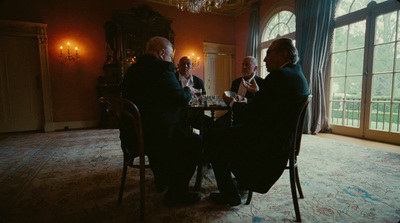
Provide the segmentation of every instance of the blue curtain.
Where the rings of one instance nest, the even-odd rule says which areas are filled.
[[[296,45],[299,51],[300,63],[303,67],[303,71],[309,84],[310,92],[313,97],[308,109],[308,113],[306,120],[304,132],[314,134],[327,131],[328,129],[327,104],[325,99],[326,95],[325,90],[325,81],[328,58],[332,40],[334,24],[334,12],[338,0],[296,0]]]
[[[257,2],[251,5],[251,12],[250,16],[248,33],[247,38],[246,51],[246,55],[243,56],[252,56],[257,57],[257,52],[259,41],[259,12],[260,6],[259,2]]]

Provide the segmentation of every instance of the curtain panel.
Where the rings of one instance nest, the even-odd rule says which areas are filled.
[[[259,18],[260,4],[261,3],[257,2],[251,5],[251,12],[249,22],[249,26],[247,38],[246,51],[246,55],[244,56],[252,56],[257,57],[257,53],[259,41]]]
[[[305,124],[304,133],[308,133],[315,134],[319,132],[324,132],[328,130],[327,106],[325,88],[325,81],[328,58],[332,41],[334,22],[334,14],[336,5],[338,0],[296,0],[295,12],[296,16],[296,45],[299,52],[300,61],[298,62],[303,66],[303,71],[309,84],[310,92],[313,96],[307,113]]]

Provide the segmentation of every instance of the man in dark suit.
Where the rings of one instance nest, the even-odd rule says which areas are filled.
[[[254,97],[256,92],[255,92],[247,87],[250,84],[254,83],[258,84],[264,79],[256,75],[256,72],[258,68],[257,62],[258,63],[256,58],[251,56],[248,56],[243,59],[242,64],[242,77],[235,79],[232,83],[231,87],[231,91],[235,92],[239,96],[235,99],[240,102],[247,102],[245,103],[251,102]]]
[[[258,63],[256,57],[248,56],[243,59],[242,64],[242,77],[236,79],[232,82],[230,91],[237,93],[235,100],[242,103],[248,103],[252,101],[254,97],[257,90],[258,84],[264,79],[256,75],[256,72],[258,68]],[[234,125],[240,123],[240,118],[235,116],[232,118],[232,113],[233,112],[229,111],[218,119],[216,125],[220,127],[227,126],[231,125],[231,118],[234,122]]]
[[[184,55],[179,61],[178,66],[178,70],[176,73],[176,77],[183,88],[186,86],[192,86],[195,90],[193,95],[192,93],[192,97],[197,97],[197,100],[203,101],[203,95],[206,95],[206,91],[204,87],[204,84],[202,80],[196,76],[192,74],[193,66],[192,62],[190,58]],[[185,111],[185,117],[187,124],[194,128],[201,130],[203,127],[203,122],[210,122],[211,118],[207,116],[201,111]]]
[[[182,87],[189,86],[191,86],[197,90],[199,90],[194,93],[198,94],[205,95],[206,93],[204,86],[204,84],[202,80],[196,76],[192,75],[193,65],[191,59],[186,56],[184,56],[179,60],[178,67],[178,71],[176,72],[176,76],[180,83]]]
[[[144,136],[145,151],[149,158],[149,161],[154,174],[157,188],[161,191],[165,185],[168,189],[164,198],[164,204],[168,206],[174,206],[189,205],[195,203],[200,200],[200,195],[196,193],[188,193],[188,184],[194,172],[201,154],[201,145],[202,141],[200,137],[188,131],[186,127],[181,125],[181,118],[182,110],[188,103],[191,98],[191,94],[197,91],[191,86],[182,88],[175,76],[175,67],[172,62],[173,52],[173,46],[166,38],[160,37],[154,37],[147,43],[146,52],[138,61],[129,68],[124,78],[122,85],[122,91],[123,97],[132,101],[137,105],[141,114]],[[122,146],[127,145],[132,145],[129,136],[130,129],[125,127],[122,122],[120,138]]]
[[[294,109],[309,93],[308,85],[298,61],[298,53],[291,39],[283,38],[273,42],[269,48],[264,61],[270,74],[259,84],[259,91],[255,94],[254,101],[247,103],[233,103],[232,108],[234,112],[243,117],[241,125],[217,130],[215,136],[210,145],[215,145],[210,148],[211,160],[220,193],[211,193],[210,197],[215,203],[234,206],[241,204],[238,188],[231,176],[231,172],[235,175],[238,185],[242,188],[265,194],[279,178],[284,170],[288,159],[289,125]],[[224,101],[228,104],[232,104],[233,98],[224,96]]]

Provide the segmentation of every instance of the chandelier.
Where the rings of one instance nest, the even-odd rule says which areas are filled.
[[[201,11],[209,12],[214,8],[219,8],[221,7],[223,3],[230,1],[228,0],[170,0],[170,4],[176,4],[177,8],[181,9],[183,11],[185,10],[194,13],[198,13]]]

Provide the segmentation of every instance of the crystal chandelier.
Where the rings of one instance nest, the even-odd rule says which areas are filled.
[[[176,4],[177,8],[181,9],[183,11],[185,10],[194,13],[199,13],[200,11],[204,11],[209,12],[214,8],[219,8],[221,7],[223,3],[230,1],[228,0],[170,0],[170,4]]]

